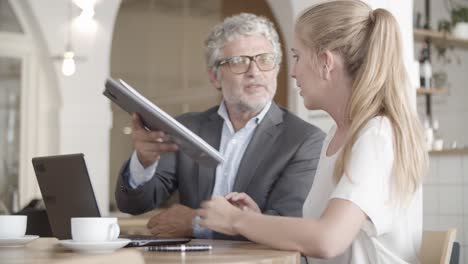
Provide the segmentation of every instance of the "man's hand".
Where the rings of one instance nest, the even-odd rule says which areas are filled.
[[[260,209],[256,203],[250,196],[245,193],[241,193],[234,192],[227,194],[225,197],[229,202],[237,207],[242,210],[249,210],[256,213],[261,213]]]
[[[196,215],[196,211],[193,209],[180,204],[176,204],[161,212],[151,217],[147,224],[147,226],[151,233],[157,236],[169,238],[172,237],[193,237],[192,222],[193,219]]]
[[[168,152],[173,152],[178,150],[178,146],[176,144],[169,142],[169,137],[164,132],[160,131],[150,131],[145,128],[140,118],[137,114],[132,114],[132,136],[133,144],[137,154],[138,159],[145,169],[146,168],[151,165],[159,159],[161,154]]]

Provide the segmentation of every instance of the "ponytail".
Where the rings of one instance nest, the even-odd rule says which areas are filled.
[[[393,180],[392,196],[399,202],[406,202],[422,183],[422,177],[426,174],[427,162],[427,155],[422,128],[415,109],[411,107],[409,93],[411,89],[402,56],[401,38],[397,22],[391,13],[384,9],[377,9],[373,11],[368,5],[360,1],[347,0],[323,3],[309,9],[300,17],[296,25],[296,32],[303,43],[318,52],[328,49],[337,51],[341,55],[348,73],[354,81],[352,87],[352,94],[347,106],[347,118],[350,126],[345,143],[336,163],[334,174],[334,179],[338,182],[342,176],[352,177],[346,169],[351,157],[352,148],[365,125],[373,118],[377,116],[386,116],[390,121],[393,127],[394,147]]]

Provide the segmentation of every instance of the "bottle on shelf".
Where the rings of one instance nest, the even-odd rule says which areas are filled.
[[[433,137],[432,148],[434,150],[442,150],[444,146],[444,141],[441,134],[439,125],[439,121],[437,119],[433,119],[432,122]]]
[[[432,68],[430,60],[430,56],[429,43],[425,42],[424,41],[420,54],[419,58],[420,68],[420,87],[429,89],[431,86],[432,72]]]
[[[428,151],[432,150],[434,139],[434,131],[431,125],[430,118],[427,118],[427,116],[424,120],[424,133],[427,149]]]

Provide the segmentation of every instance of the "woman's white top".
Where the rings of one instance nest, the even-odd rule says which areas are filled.
[[[337,158],[341,150],[331,156],[326,155],[329,144],[335,133],[336,126],[332,127],[324,142],[314,182],[303,207],[303,218],[319,218],[325,210],[330,199],[337,198],[350,201],[359,207],[368,217],[351,246],[341,255],[331,259],[323,260],[308,257],[308,263],[351,263],[361,264],[370,263],[374,264],[383,263],[419,263],[418,258],[422,235],[422,188],[418,189],[410,203],[404,207],[400,207],[390,201],[390,196],[393,180],[392,170],[394,155],[392,125],[387,117],[375,117],[364,127],[354,145],[348,167],[349,175],[343,175],[338,184],[334,184],[333,173]]]

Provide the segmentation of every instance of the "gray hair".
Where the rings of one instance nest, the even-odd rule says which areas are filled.
[[[205,57],[207,66],[211,68],[216,66],[216,62],[220,59],[221,50],[225,44],[240,35],[259,35],[265,37],[271,44],[273,48],[273,52],[277,55],[278,61],[278,66],[281,62],[282,56],[281,46],[277,32],[274,27],[273,23],[265,17],[247,13],[242,13],[240,14],[228,17],[221,23],[215,26],[208,36],[205,41]]]

